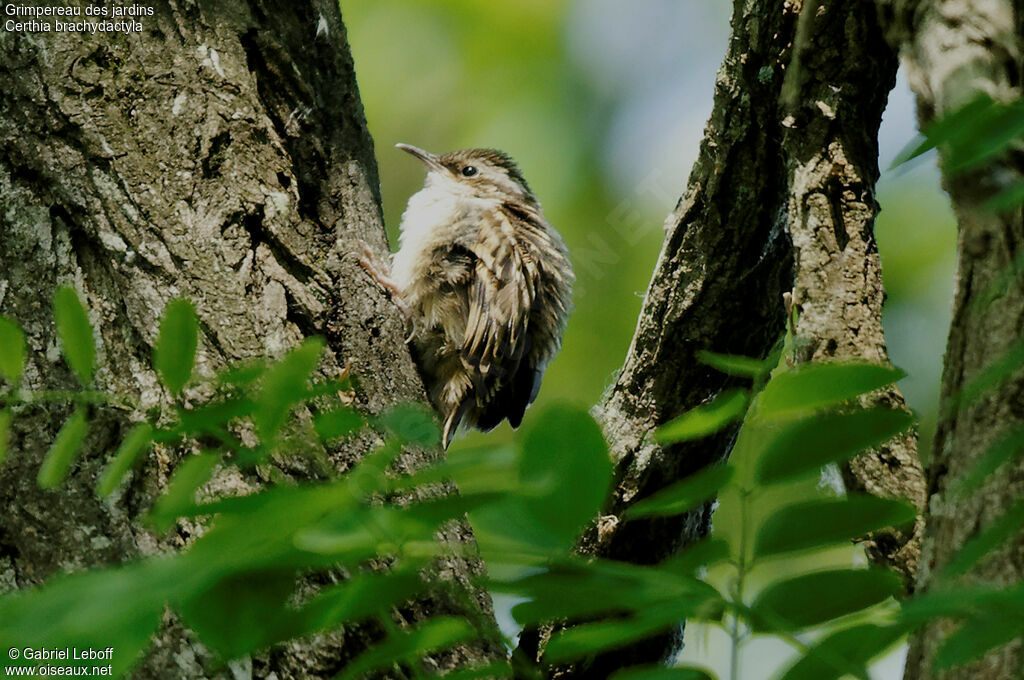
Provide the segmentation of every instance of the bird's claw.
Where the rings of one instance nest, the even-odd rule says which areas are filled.
[[[399,296],[400,292],[397,286],[390,277],[388,271],[389,267],[382,260],[368,245],[364,243],[362,253],[359,259],[360,264],[375,280],[381,287],[393,297]]]
[[[411,323],[413,318],[412,311],[401,295],[401,291],[389,275],[388,271],[389,267],[368,244],[363,243],[363,249],[359,259],[359,263],[387,294],[406,320],[410,322],[411,329],[408,336],[405,340],[406,344],[410,343],[416,335],[415,323]]]

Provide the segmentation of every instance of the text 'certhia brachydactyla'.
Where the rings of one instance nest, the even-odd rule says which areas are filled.
[[[438,156],[406,144],[397,146],[419,159],[427,168],[425,187],[411,197],[402,219],[399,250],[394,255],[389,273],[368,250],[361,263],[386,288],[412,324],[411,344],[433,402],[443,417],[443,444],[446,449],[460,423],[487,431],[506,419],[517,428],[528,405],[536,398],[546,366],[559,349],[570,306],[573,273],[562,238],[546,220],[539,204],[513,160],[505,153],[490,149],[467,149]]]

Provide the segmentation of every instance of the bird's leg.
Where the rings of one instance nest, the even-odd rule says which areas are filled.
[[[391,278],[389,265],[367,244],[363,243],[363,250],[359,260],[360,265],[370,274],[383,289],[393,297],[400,297],[400,290]]]
[[[392,301],[399,310],[411,328],[409,335],[404,342],[410,343],[415,334],[415,326],[411,309],[402,296],[401,291],[390,276],[390,267],[369,245],[364,243],[359,263],[389,296]]]

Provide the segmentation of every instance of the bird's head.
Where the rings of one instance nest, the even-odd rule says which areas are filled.
[[[455,192],[474,197],[524,201],[536,204],[537,200],[513,159],[506,153],[493,149],[468,149],[455,151],[442,155],[436,155],[413,146],[401,143],[396,146],[417,158],[427,167],[427,185],[439,184]]]

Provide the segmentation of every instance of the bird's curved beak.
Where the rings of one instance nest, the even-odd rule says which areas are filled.
[[[436,155],[414,146],[402,143],[397,143],[396,147],[410,154],[419,160],[430,170],[436,170],[440,171],[445,169],[441,163],[439,157]]]

